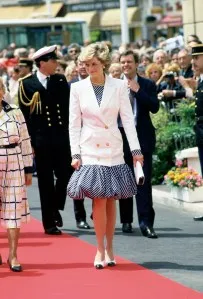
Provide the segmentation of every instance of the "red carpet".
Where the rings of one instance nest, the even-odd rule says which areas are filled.
[[[202,299],[203,295],[179,284],[163,277],[153,272],[121,258],[117,257],[118,265],[114,268],[106,268],[100,271],[93,268],[93,259],[95,252],[95,247],[83,241],[65,234],[59,237],[55,237],[47,236],[42,233],[42,226],[39,221],[32,219],[31,224],[23,226],[21,237],[19,252],[19,259],[23,262],[24,272],[20,273],[14,273],[10,271],[5,263],[7,252],[7,243],[3,232],[0,233],[0,248],[4,263],[0,268],[0,299],[7,299],[66,299],[122,299],[126,298],[147,299]]]

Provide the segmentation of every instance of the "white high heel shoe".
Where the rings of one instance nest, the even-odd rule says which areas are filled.
[[[105,261],[107,266],[112,267],[116,265],[116,260],[115,259],[111,260],[108,255],[106,251],[105,253]]]
[[[98,261],[95,259],[94,263],[94,267],[97,269],[103,269],[105,265],[105,261],[104,260],[102,261]]]

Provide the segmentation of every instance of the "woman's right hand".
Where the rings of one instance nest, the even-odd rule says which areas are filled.
[[[81,165],[81,160],[79,159],[73,159],[71,165],[75,170],[79,170],[79,169]]]
[[[137,155],[133,156],[133,163],[136,168],[136,162],[140,162],[141,166],[143,166],[144,162],[144,156],[142,155]]]

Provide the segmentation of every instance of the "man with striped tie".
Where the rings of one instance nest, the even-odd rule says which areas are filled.
[[[152,170],[152,156],[155,146],[155,130],[151,122],[150,113],[157,113],[159,109],[159,102],[157,97],[156,86],[152,81],[141,77],[137,74],[137,67],[139,62],[139,58],[137,54],[130,50],[122,53],[120,57],[120,61],[123,72],[124,78],[122,78],[128,82],[129,92],[129,99],[132,106],[134,118],[134,122],[137,132],[139,141],[144,158],[144,162],[143,169],[145,177],[145,182],[142,186],[137,186],[137,191],[136,200],[137,204],[138,220],[141,232],[145,237],[154,239],[158,237],[153,227],[154,226],[155,212],[153,207],[152,190],[151,180]],[[129,198],[128,200],[119,199],[120,215],[122,226],[122,231],[125,233],[132,233],[133,211],[133,198]],[[122,124],[119,124],[120,129],[123,139],[125,161],[133,170],[133,165],[132,156]]]

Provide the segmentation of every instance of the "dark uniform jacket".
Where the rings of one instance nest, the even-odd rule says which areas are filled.
[[[65,142],[66,144],[69,143],[68,127],[69,115],[69,86],[64,75],[57,74],[51,75],[46,90],[39,81],[35,73],[34,75],[29,75],[21,79],[19,83],[19,105],[25,117],[31,138],[32,146],[35,147],[39,147],[44,145],[55,144],[61,145]]]
[[[200,82],[196,91],[196,95],[195,100],[196,100],[195,111],[196,123],[194,129],[195,129],[197,145],[199,146],[200,144],[202,147],[203,143],[203,81],[201,82]]]
[[[155,147],[156,138],[155,137],[155,130],[151,120],[150,113],[157,113],[159,109],[159,102],[157,97],[156,86],[151,80],[138,76],[138,82],[140,86],[139,92],[135,93],[131,90],[132,94],[134,94],[135,97],[137,102],[137,126],[136,126],[138,137],[140,144],[142,152],[153,152]]]

